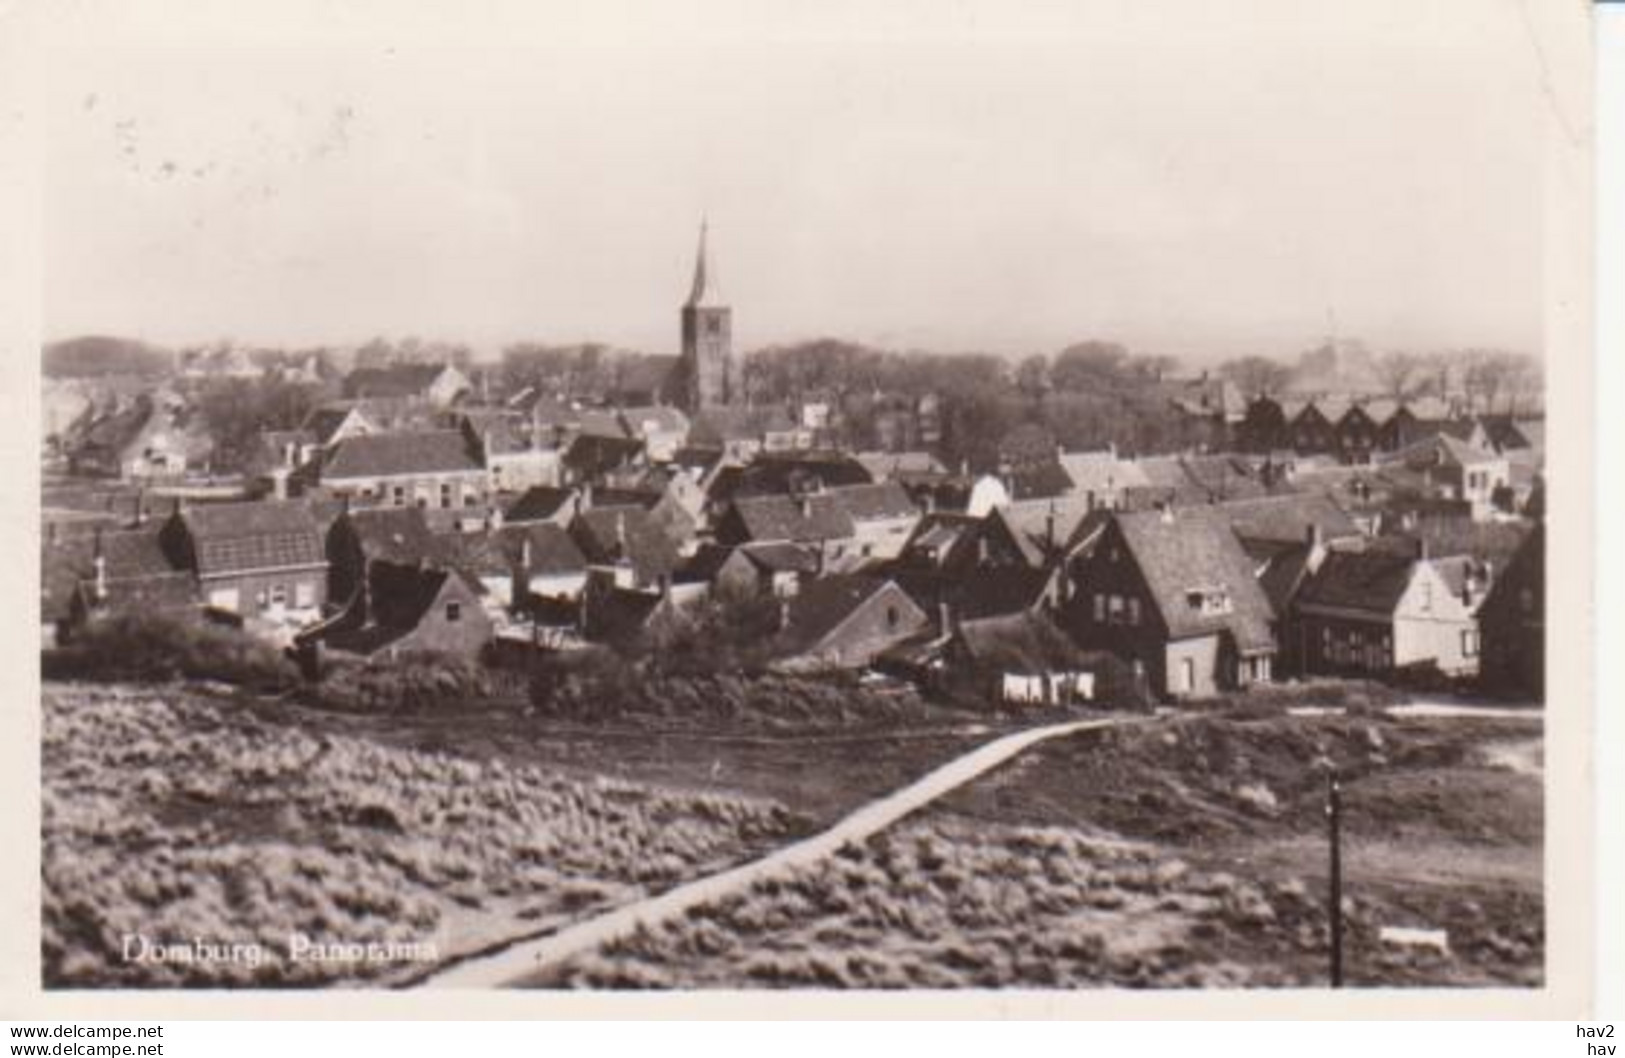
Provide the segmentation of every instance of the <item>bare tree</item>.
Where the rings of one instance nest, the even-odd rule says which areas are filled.
[[[1270,395],[1281,391],[1290,379],[1292,372],[1289,366],[1271,358],[1257,355],[1250,355],[1223,362],[1217,369],[1220,375],[1230,380],[1249,398],[1262,395]]]
[[[1386,395],[1400,400],[1416,395],[1420,375],[1424,366],[1423,358],[1413,353],[1402,351],[1391,351],[1376,357],[1374,369]]]

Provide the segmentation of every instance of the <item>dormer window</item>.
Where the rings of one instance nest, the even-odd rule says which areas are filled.
[[[1232,603],[1228,592],[1224,588],[1208,587],[1191,588],[1186,592],[1187,602],[1191,609],[1205,616],[1226,614],[1232,612]]]

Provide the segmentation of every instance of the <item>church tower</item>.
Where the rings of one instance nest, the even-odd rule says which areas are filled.
[[[698,252],[690,295],[681,310],[682,353],[681,361],[684,384],[681,397],[685,407],[691,413],[731,404],[740,398],[731,346],[731,309],[725,304],[708,258],[707,225],[702,222]]]

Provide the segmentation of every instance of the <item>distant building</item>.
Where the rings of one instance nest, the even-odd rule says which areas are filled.
[[[691,414],[736,403],[742,395],[733,355],[731,337],[731,310],[722,298],[715,271],[708,258],[707,225],[702,225],[693,281],[689,297],[680,311],[682,346],[678,370],[680,401]]]

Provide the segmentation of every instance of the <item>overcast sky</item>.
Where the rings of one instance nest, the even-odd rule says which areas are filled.
[[[710,216],[714,256],[742,348],[826,335],[902,347],[1046,352],[1091,336],[1193,360],[1250,352],[1292,355],[1335,328],[1380,347],[1500,346],[1540,351],[1539,59],[1515,2],[1198,4],[1177,20],[1171,4],[948,2],[789,5],[746,0],[721,3],[466,5],[456,18],[388,15],[389,6],[273,4],[256,20],[240,6],[182,24],[172,3],[82,7],[79,22],[61,21],[48,92],[45,319],[49,336],[124,333],[159,342],[352,343],[377,335],[465,341],[487,351],[515,340],[592,340],[672,353],[702,213]]]

